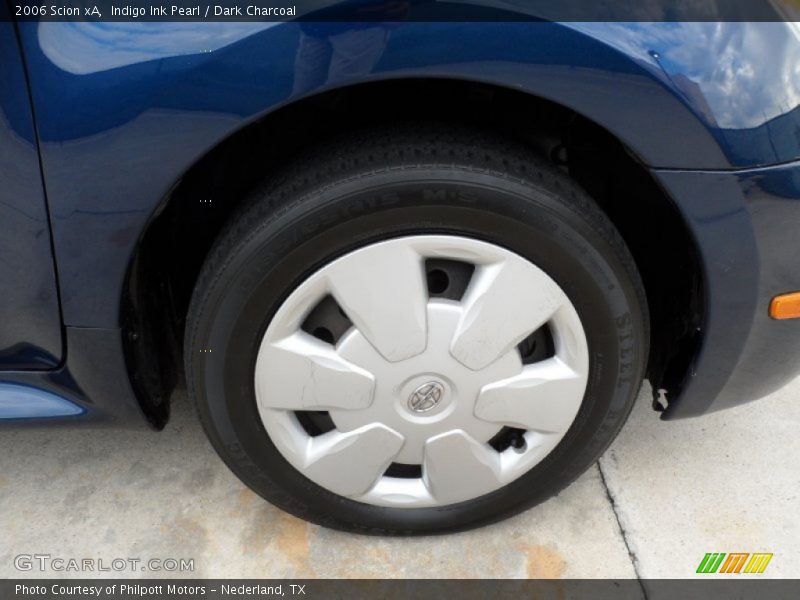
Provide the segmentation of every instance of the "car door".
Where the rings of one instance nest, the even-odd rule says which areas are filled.
[[[62,359],[62,337],[58,295],[48,216],[40,169],[33,116],[31,110],[24,68],[13,24],[9,22],[5,3],[0,3],[0,371],[15,370],[42,370],[56,367]]]

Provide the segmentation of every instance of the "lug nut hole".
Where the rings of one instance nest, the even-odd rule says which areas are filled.
[[[443,294],[448,289],[450,282],[449,276],[444,270],[438,269],[434,269],[427,272],[427,281],[429,292],[432,294]]]
[[[333,344],[334,340],[334,336],[332,332],[328,329],[324,327],[318,327],[313,330],[313,335],[319,339],[323,341],[328,343]]]

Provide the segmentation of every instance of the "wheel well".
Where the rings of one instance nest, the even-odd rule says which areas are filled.
[[[228,138],[195,164],[174,187],[144,232],[131,265],[123,305],[126,352],[131,377],[145,411],[153,423],[161,427],[168,419],[170,391],[182,380],[182,339],[187,309],[199,270],[218,233],[251,188],[268,173],[275,173],[304,150],[322,139],[351,129],[418,120],[457,123],[489,128],[521,141],[574,177],[608,214],[628,244],[644,281],[651,315],[651,350],[647,375],[656,391],[666,389],[669,398],[678,391],[698,346],[703,315],[702,273],[696,246],[678,210],[629,149],[602,128],[564,107],[517,91],[481,84],[450,80],[403,80],[356,85],[320,94],[281,109]]]

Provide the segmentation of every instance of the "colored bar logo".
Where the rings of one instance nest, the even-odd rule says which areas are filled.
[[[760,574],[764,572],[767,566],[773,557],[773,553],[706,553],[697,568],[696,572],[704,574],[713,574],[717,573],[732,574],[746,573],[751,574]]]

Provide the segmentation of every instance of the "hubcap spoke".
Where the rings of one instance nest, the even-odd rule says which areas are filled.
[[[500,463],[500,456],[486,444],[482,444],[461,430],[455,430],[432,438],[426,443],[423,470],[423,474],[426,486],[436,501],[443,504],[457,502],[472,498],[491,491],[499,485]]]
[[[394,362],[409,358],[424,351],[427,341],[426,305],[428,299],[422,258],[414,249],[402,244],[389,242],[376,246],[371,253],[350,255],[347,260],[333,263],[327,275],[335,298],[358,329],[385,359]]]
[[[507,352],[546,322],[566,300],[565,295],[550,277],[537,268],[518,257],[512,257],[502,262],[481,267],[476,272],[463,300],[464,311],[451,344],[451,354],[463,364],[473,370],[482,369]]]
[[[475,408],[475,414],[479,419],[510,426],[550,433],[564,433],[572,423],[580,406],[586,383],[585,377],[574,371],[557,357],[524,367],[522,374],[484,386],[479,395]]]
[[[349,497],[362,495],[369,491],[386,470],[403,445],[404,439],[400,434],[381,424],[374,424],[346,433],[333,432],[309,440],[306,456],[306,475],[319,484],[336,493]]]
[[[261,350],[256,367],[256,383],[259,405],[264,408],[294,410],[360,409],[368,407],[372,403],[375,384],[374,377],[367,371],[342,359],[332,346],[300,331]]]

